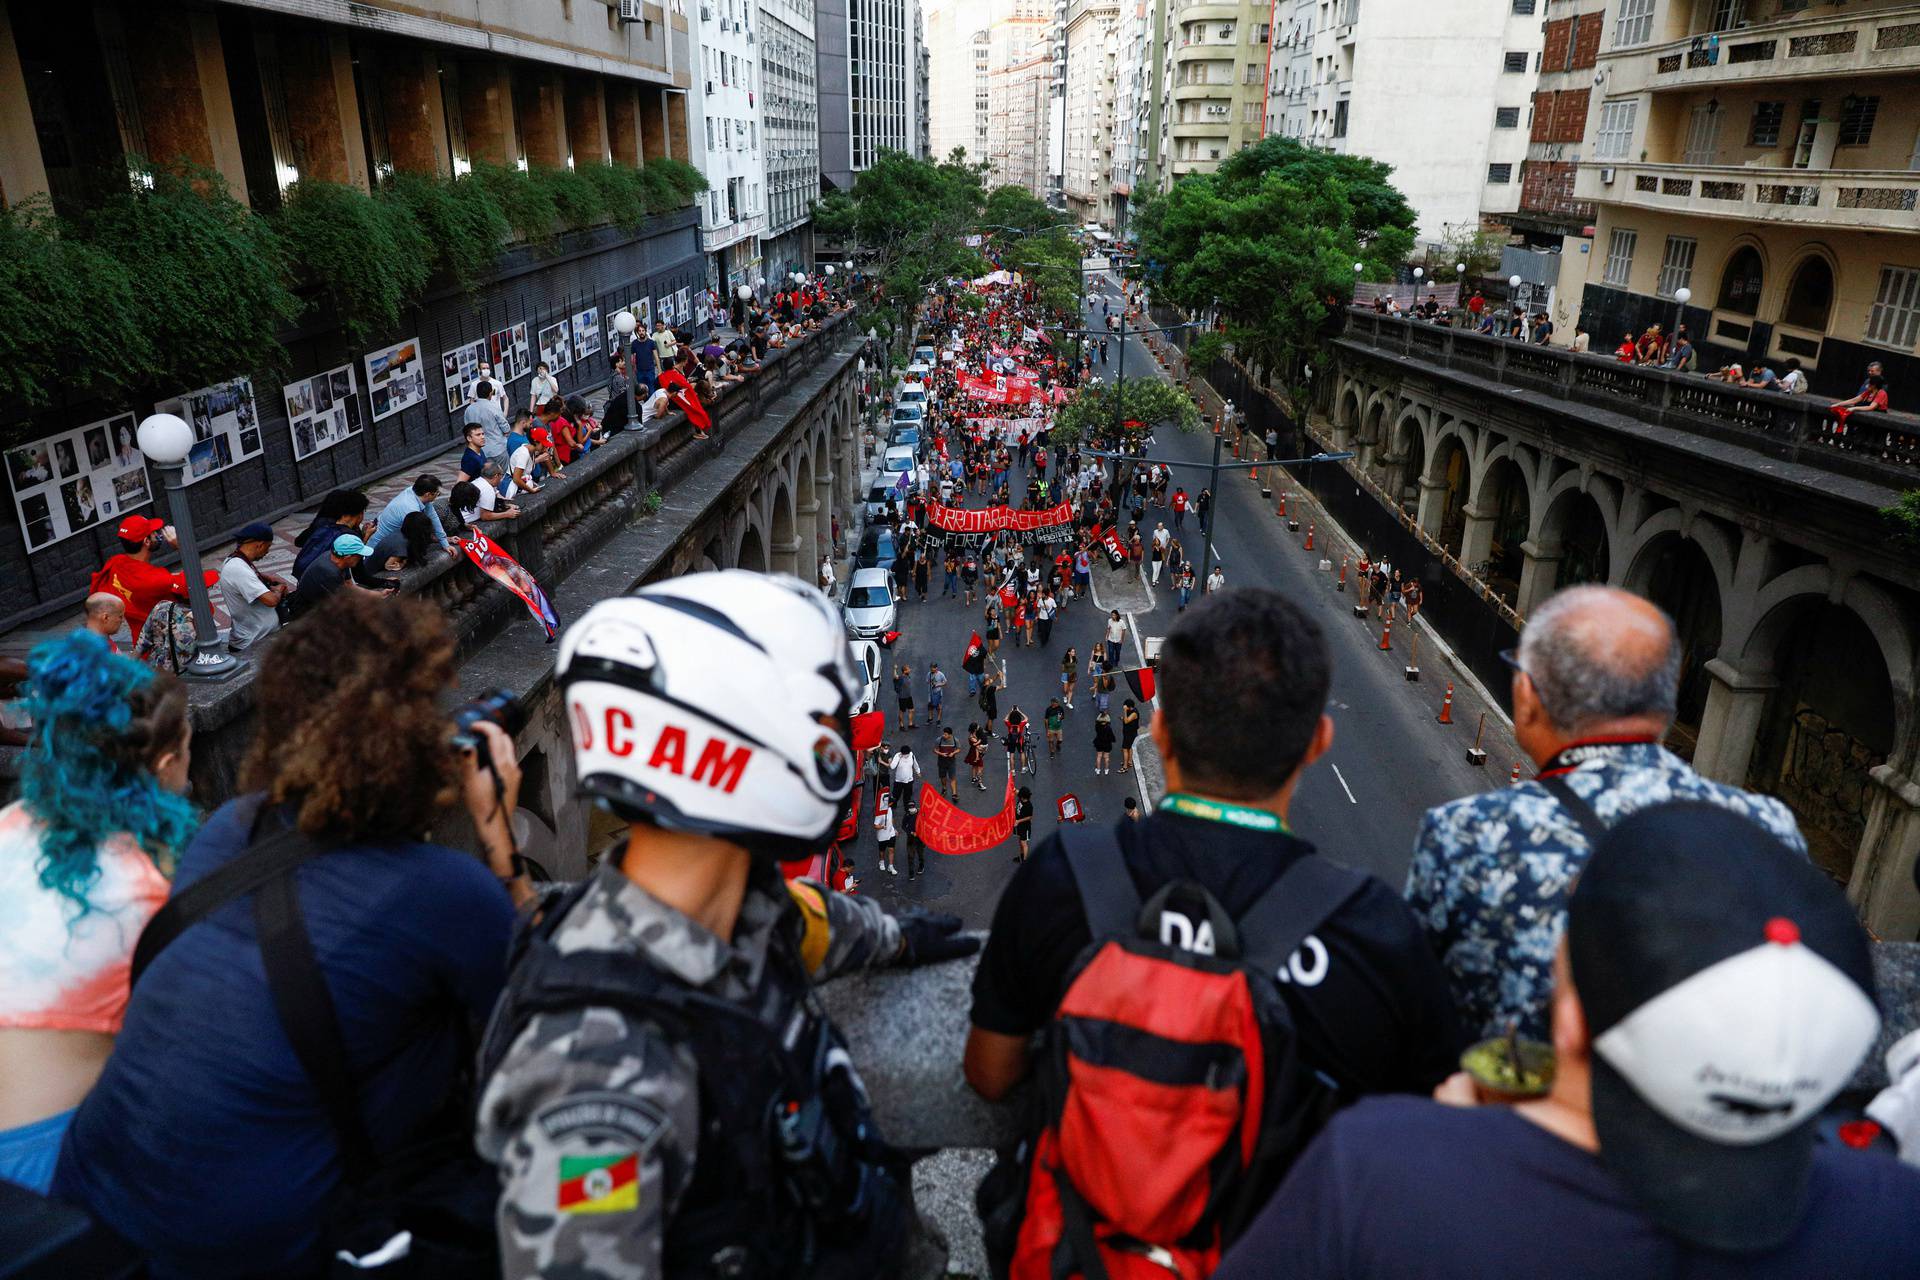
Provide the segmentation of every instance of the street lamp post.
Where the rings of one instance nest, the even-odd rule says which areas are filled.
[[[1675,291],[1674,295],[1676,304],[1675,320],[1671,337],[1672,341],[1677,341],[1680,329],[1683,323],[1684,309],[1692,296],[1690,288],[1683,286]]]
[[[192,427],[176,415],[161,413],[144,418],[136,432],[141,453],[159,469],[174,525],[196,633],[196,654],[182,675],[200,679],[226,679],[240,672],[244,663],[221,648],[202,571],[186,488],[185,465],[195,440]]]
[[[1333,453],[1323,452],[1304,457],[1253,462],[1234,460],[1223,463],[1221,458],[1224,436],[1223,432],[1214,436],[1212,459],[1210,463],[1199,463],[1180,460],[1137,457],[1110,451],[1089,451],[1092,456],[1136,463],[1153,463],[1171,468],[1180,467],[1204,471],[1209,474],[1208,488],[1215,493],[1214,507],[1204,524],[1203,558],[1199,577],[1203,586],[1211,570],[1213,558],[1213,532],[1219,517],[1220,505],[1219,475],[1224,471],[1237,471],[1244,468],[1260,469],[1292,465],[1342,461],[1356,456],[1351,450]]]
[[[629,429],[638,429],[639,424],[634,383],[637,379],[637,369],[633,356],[632,338],[637,326],[637,320],[630,310],[624,309],[614,315],[614,326],[620,337],[627,365],[626,393],[627,420]]]

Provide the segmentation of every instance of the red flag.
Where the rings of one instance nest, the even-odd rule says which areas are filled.
[[[984,642],[976,630],[971,634],[962,664],[962,669],[970,674],[980,674],[984,669]]]
[[[927,848],[942,854],[961,855],[976,853],[999,845],[1011,836],[1014,830],[1015,788],[1013,776],[1009,771],[1003,803],[999,813],[983,816],[970,814],[943,797],[931,784],[923,782],[919,802],[920,809],[916,829]]]
[[[877,710],[852,717],[852,748],[856,751],[870,751],[879,745],[884,734],[885,712]]]
[[[503,549],[475,527],[469,526],[465,534],[455,538],[456,543],[479,570],[523,600],[529,611],[544,630],[549,641],[557,636],[558,618],[547,596],[535,578]]]
[[[675,369],[668,369],[660,375],[659,385],[667,390],[670,402],[682,411],[697,431],[704,434],[711,429],[710,416],[687,379]]]
[[[1135,698],[1142,701],[1151,701],[1156,695],[1156,676],[1152,667],[1142,667],[1123,670],[1122,674]]]

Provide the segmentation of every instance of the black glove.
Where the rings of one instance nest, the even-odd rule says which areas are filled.
[[[958,916],[947,914],[932,914],[914,908],[895,917],[901,931],[901,951],[896,963],[902,967],[916,967],[971,955],[980,949],[981,941],[978,937],[960,936],[962,921]]]

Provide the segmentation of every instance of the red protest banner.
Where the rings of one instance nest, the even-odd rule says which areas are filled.
[[[999,812],[990,815],[978,816],[968,813],[940,795],[931,784],[923,782],[919,803],[917,832],[928,849],[947,855],[966,855],[993,848],[1009,838],[1014,830],[1015,791],[1013,775],[1009,772],[1003,804]]]
[[[549,642],[554,639],[558,630],[558,618],[546,594],[532,574],[476,527],[469,526],[465,534],[456,538],[456,543],[480,571],[523,600],[531,614],[543,629]]]
[[[949,532],[965,534],[979,534],[1010,531],[1022,532],[1070,523],[1072,516],[1071,504],[1063,502],[1052,507],[1039,510],[1016,510],[1003,506],[975,510],[949,507],[936,503],[928,504],[928,517],[933,524]]]

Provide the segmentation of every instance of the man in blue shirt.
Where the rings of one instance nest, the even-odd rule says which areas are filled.
[[[497,386],[489,380],[482,380],[476,385],[474,402],[467,407],[463,420],[465,425],[478,425],[483,429],[484,438],[481,450],[485,458],[501,462],[504,468],[507,458],[507,419],[496,397]]]
[[[434,502],[441,489],[440,481],[430,473],[422,473],[410,488],[395,496],[379,514],[372,545],[376,565],[391,556],[406,556],[407,548],[402,526],[407,516],[417,512],[425,512],[431,522],[435,538],[450,554],[456,554],[456,548],[445,532]]]
[[[636,398],[642,399],[651,394],[658,384],[658,370],[657,349],[651,337],[636,331],[631,343],[632,365],[634,372]],[[644,395],[640,389],[645,389]]]

